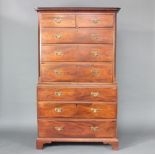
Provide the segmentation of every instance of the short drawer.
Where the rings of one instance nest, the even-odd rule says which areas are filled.
[[[41,43],[113,43],[114,37],[114,30],[110,28],[74,28],[42,28],[41,31]]]
[[[112,63],[106,62],[108,63],[74,63],[76,62],[72,63],[65,62],[63,63],[47,63],[41,64],[40,80],[43,82],[103,82],[108,83],[112,82],[113,78],[113,67]]]
[[[48,27],[75,27],[75,15],[71,14],[67,14],[63,13],[65,14],[53,13],[42,13],[40,19],[40,23],[41,27],[47,28]]]
[[[50,137],[57,138],[94,138],[109,138],[116,137],[116,123],[115,121],[111,121],[105,120],[106,121],[100,120],[89,121],[81,120],[71,120],[67,119],[66,121],[56,120],[39,119],[38,121],[39,129],[39,137],[42,138]]]
[[[115,102],[117,98],[117,90],[115,85],[91,86],[85,85],[83,86],[79,84],[73,86],[72,84],[66,85],[50,85],[52,84],[47,85],[43,84],[45,85],[39,85],[38,88],[38,101],[82,101],[94,101],[111,102]]]
[[[79,103],[59,102],[45,101],[41,101],[39,102],[38,103],[38,117],[41,118],[93,118],[91,119],[96,118],[112,119],[116,118],[116,116],[117,104],[113,102],[104,102],[98,103],[100,102],[90,103],[81,102]]]
[[[63,117],[62,118],[74,117],[76,115],[77,111],[77,109],[76,104],[62,103],[55,103],[54,101],[54,103],[51,101],[42,101],[38,102],[38,117],[44,117],[42,118],[46,117],[50,118],[51,117],[59,117],[57,118],[61,117],[59,118]]]
[[[113,27],[114,25],[114,15],[112,14],[97,14],[93,13],[95,14],[77,14],[76,19],[78,28],[79,27]]]
[[[41,43],[49,43],[47,44],[52,43],[76,43],[76,29],[72,28],[42,28],[41,31]]]
[[[117,105],[118,104],[109,102],[106,102],[102,103],[95,103],[79,104],[77,106],[77,118],[89,118],[87,119],[91,118],[94,119],[98,118],[107,119],[113,119],[117,117],[116,114],[117,109]]]
[[[109,44],[78,44],[69,44],[71,45],[65,44],[55,44],[53,45],[42,45],[41,50],[42,55],[41,57],[41,61],[44,62],[60,62],[67,61],[74,62],[72,61],[79,62],[89,62],[94,61],[98,62],[109,61],[113,61],[114,57],[114,49],[113,45]]]

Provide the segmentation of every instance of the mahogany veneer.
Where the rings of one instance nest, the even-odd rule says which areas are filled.
[[[39,49],[39,79],[37,89],[37,102],[38,124],[38,137],[36,142],[36,146],[38,149],[42,149],[44,144],[54,142],[102,142],[106,144],[111,144],[113,149],[118,150],[117,125],[117,85],[115,72],[116,22],[116,15],[120,8],[39,8],[37,9],[39,20],[38,24],[39,36],[39,41],[38,45]]]
[[[116,112],[117,104],[114,102],[87,102],[89,103],[84,102],[80,102],[76,103],[72,102],[65,103],[63,102],[45,101],[39,101],[38,104],[38,116],[41,118],[56,118],[60,117],[69,118],[105,118],[115,119],[116,117]]]
[[[113,29],[109,28],[77,28],[79,29],[73,28],[42,28],[41,31],[42,35],[41,40],[41,42],[45,44],[56,43],[79,43],[83,44],[92,43],[96,44],[105,43],[113,43],[113,37],[114,33]]]
[[[41,61],[44,62],[109,62],[113,61],[114,56],[113,47],[114,49],[113,45],[109,44],[51,44],[49,45],[42,45],[41,49],[42,51]]]
[[[50,119],[52,120],[39,119],[38,122],[39,127],[40,125],[39,132],[39,137],[44,138],[48,137],[47,138],[51,137],[56,138],[103,138],[111,138],[116,137],[116,122],[111,120],[112,121],[97,120],[93,121],[83,120],[68,120],[70,119],[65,120],[61,120],[61,121],[56,119],[54,120]]]
[[[64,82],[71,82],[69,81],[76,82],[107,82],[111,83],[113,79],[112,73],[113,71],[112,67],[113,69],[112,63],[108,62],[109,63],[89,63],[91,62],[84,63],[80,62],[72,63],[61,62],[57,63],[42,63],[40,68],[41,80],[43,82]]]

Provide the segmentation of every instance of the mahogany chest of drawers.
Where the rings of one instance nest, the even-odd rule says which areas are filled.
[[[115,74],[116,27],[116,18],[119,8],[39,8],[37,9],[39,20],[38,24],[39,36],[39,79],[37,89],[37,106],[38,128],[38,136],[36,144],[38,149],[42,149],[45,143],[58,142],[102,142],[107,144],[111,144],[113,149],[118,149],[117,126],[117,84]]]

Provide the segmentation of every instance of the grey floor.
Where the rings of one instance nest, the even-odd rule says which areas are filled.
[[[35,150],[36,129],[35,127],[26,127],[22,126],[24,127],[6,127],[0,128],[0,153],[47,153],[54,154],[52,153],[59,154],[63,153],[66,154],[71,154],[69,153],[76,154],[81,153],[86,154],[90,154],[97,153],[95,154],[112,153],[155,153],[155,131],[151,129],[136,128],[132,129],[128,128],[129,129],[123,129],[119,130],[120,146],[120,150],[118,151],[112,151],[110,146],[108,145],[104,145],[100,143],[55,143],[50,145],[44,146],[46,147],[42,150]]]

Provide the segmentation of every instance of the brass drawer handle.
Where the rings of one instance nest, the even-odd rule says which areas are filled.
[[[59,76],[63,73],[59,70],[54,70],[54,73],[58,76],[59,74]]]
[[[55,112],[60,113],[62,112],[62,108],[60,107],[56,107],[54,110]]]
[[[56,91],[55,94],[55,96],[62,96],[63,95],[62,92],[58,91]]]
[[[56,52],[55,50],[55,55],[58,56],[63,56],[63,52],[58,50]]]
[[[100,109],[92,108],[91,107],[91,111],[94,113],[98,112],[99,110]]]
[[[91,55],[96,57],[97,56],[99,55],[98,52],[99,51],[91,51]]]
[[[91,39],[96,40],[100,39],[99,38],[99,35],[97,34],[91,34]]]
[[[91,72],[94,76],[97,76],[99,73],[99,71],[95,69],[92,69]]]
[[[54,22],[59,23],[63,22],[62,21],[62,17],[59,16],[54,18]]]
[[[62,35],[60,34],[55,34],[55,36],[57,39],[61,39],[62,37]]]
[[[91,129],[93,131],[95,131],[99,128],[97,127],[96,127],[92,126]]]
[[[96,24],[100,22],[100,19],[92,19],[92,21],[95,25]]]
[[[65,128],[61,127],[56,126],[56,127],[53,128],[58,131],[61,131]]]
[[[91,92],[91,96],[95,97],[99,96],[99,92]]]

